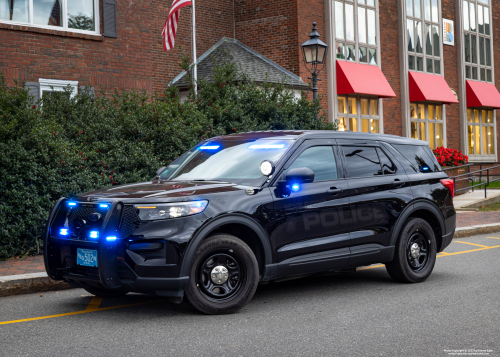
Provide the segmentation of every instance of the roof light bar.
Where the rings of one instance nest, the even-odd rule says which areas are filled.
[[[219,148],[221,146],[219,145],[203,145],[205,146],[200,146],[199,149],[202,150],[215,150]]]

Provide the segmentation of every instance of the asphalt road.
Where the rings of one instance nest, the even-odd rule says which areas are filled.
[[[455,240],[446,251],[449,255],[439,257],[432,275],[426,282],[419,284],[402,284],[393,282],[383,267],[373,266],[355,273],[312,277],[260,286],[253,300],[240,313],[223,316],[207,316],[196,313],[185,304],[176,305],[162,301],[155,297],[132,294],[116,299],[99,299],[80,289],[46,293],[0,298],[0,356],[218,356],[434,356],[465,355],[500,356],[500,233]]]

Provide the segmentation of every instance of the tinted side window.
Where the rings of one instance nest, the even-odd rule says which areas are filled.
[[[335,180],[338,178],[336,164],[332,146],[317,146],[315,147],[311,147],[307,149],[298,156],[287,171],[293,168],[307,167],[315,173],[315,177],[314,181]]]
[[[396,166],[394,164],[381,149],[377,148],[377,151],[382,167],[383,174],[386,175],[395,174],[397,170]]]
[[[350,177],[365,177],[381,175],[382,173],[380,161],[375,148],[373,147],[360,147],[344,146],[343,149]]]
[[[411,145],[392,145],[407,159],[408,159],[416,171],[425,172],[434,172],[441,170],[427,152],[425,146]]]

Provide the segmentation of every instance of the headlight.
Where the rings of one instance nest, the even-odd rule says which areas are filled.
[[[208,200],[202,200],[200,201],[196,201],[172,203],[148,205],[144,204],[134,206],[138,211],[139,218],[144,221],[149,220],[158,220],[182,217],[203,212],[208,204]]]

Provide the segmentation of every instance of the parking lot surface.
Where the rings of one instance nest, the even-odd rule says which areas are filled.
[[[119,298],[97,298],[80,289],[15,296],[0,298],[0,356],[114,356],[119,355],[158,356],[421,356],[478,355],[500,357],[500,233],[455,239],[443,254],[439,254],[434,272],[426,282],[419,284],[402,284],[393,282],[383,266],[377,265],[358,269],[356,273],[336,274],[310,277],[259,286],[253,300],[238,314],[221,316],[207,316],[199,314],[185,304],[175,305],[156,297],[134,294]]]

